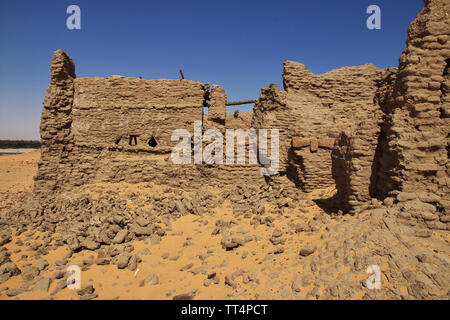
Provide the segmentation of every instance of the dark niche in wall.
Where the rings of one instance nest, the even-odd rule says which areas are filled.
[[[130,135],[129,140],[129,145],[137,145],[137,135]]]
[[[157,143],[156,139],[152,136],[149,141],[148,144],[150,147],[156,147],[158,143]]]

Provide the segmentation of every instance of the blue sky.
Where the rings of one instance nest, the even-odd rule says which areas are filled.
[[[260,1],[211,0],[157,1],[152,0],[66,1],[61,0],[45,1],[1,0],[0,6],[0,138],[38,139],[41,109],[49,78],[50,61],[54,51],[61,48],[75,61],[77,77],[120,75],[142,77],[146,79],[179,78],[178,70],[182,68],[186,79],[218,84],[225,89],[229,100],[256,99],[261,89],[273,82],[282,87],[282,60],[292,60],[302,62],[317,75],[341,67],[371,63],[382,68],[397,65],[399,56],[405,47],[408,26],[423,7],[423,0],[372,0]],[[71,3],[81,7],[81,30],[67,30],[66,25],[66,9]],[[366,8],[373,3],[381,8],[381,30],[368,30]],[[238,108],[243,111],[251,111],[251,105]],[[230,107],[229,112],[236,110]]]

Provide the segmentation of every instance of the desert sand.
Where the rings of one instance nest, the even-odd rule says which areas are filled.
[[[0,155],[0,174],[1,178],[0,189],[0,210],[8,208],[13,204],[24,199],[32,191],[33,185],[33,177],[35,174],[37,169],[37,165],[40,155],[40,150],[14,155]]]
[[[22,273],[11,277],[0,285],[0,299],[80,299],[77,290],[65,288],[67,266],[78,265],[81,269],[81,288],[92,293],[83,296],[90,299],[170,299],[183,293],[198,299],[312,299],[331,298],[335,295],[352,299],[373,298],[376,290],[369,290],[363,284],[368,277],[365,267],[357,268],[354,260],[347,265],[336,263],[335,257],[343,254],[342,236],[336,233],[330,243],[329,230],[339,230],[339,225],[345,225],[357,233],[359,220],[372,219],[370,210],[359,216],[329,216],[311,200],[317,196],[326,197],[334,194],[334,189],[314,191],[301,201],[300,210],[288,207],[270,224],[250,224],[251,218],[243,216],[235,217],[228,200],[205,216],[186,215],[172,221],[164,237],[136,240],[120,245],[123,250],[139,257],[140,263],[130,269],[130,264],[121,270],[107,256],[108,247],[93,251],[85,250],[72,254],[67,246],[52,246],[57,235],[33,230],[29,230],[19,235],[13,234],[10,241],[3,246],[10,254],[9,258]],[[32,187],[33,177],[39,157],[39,151],[26,154],[2,156],[0,182],[3,207],[8,206],[28,194]],[[150,197],[155,192],[160,192],[164,198],[163,188],[155,186],[117,184],[110,186],[129,199],[131,194],[140,197]],[[435,231],[429,239],[435,254],[448,256],[448,233]],[[217,232],[217,225],[233,236],[248,239],[226,251]],[[23,272],[27,266],[36,266],[41,272],[30,281],[25,281]],[[324,248],[317,263],[308,259],[318,254],[313,248],[312,252],[301,253],[308,244],[313,244],[315,248]],[[291,227],[294,221],[309,222],[310,230],[296,231]],[[396,289],[399,295],[408,298],[408,283],[399,283]],[[393,282],[392,273],[383,272],[382,283]],[[380,263],[381,270],[386,271],[394,268],[387,263]],[[434,297],[446,295],[446,290],[435,290]],[[353,289],[342,293],[338,283]],[[95,195],[95,187],[90,186],[89,190]],[[335,282],[335,286],[328,287],[323,285]],[[310,223],[317,220],[322,222],[318,224]],[[319,226],[326,221],[326,228]],[[270,212],[271,208],[266,206],[265,211]],[[384,250],[381,245],[379,255]],[[100,189],[108,187],[101,184]],[[367,248],[361,251],[372,251]]]
[[[126,245],[142,258],[137,270],[119,269],[114,265],[90,265],[82,272],[82,286],[93,284],[99,299],[171,299],[175,295],[197,290],[196,299],[225,299],[229,298],[250,299],[268,299],[305,298],[313,284],[307,286],[299,293],[292,293],[291,282],[302,277],[301,269],[292,272],[298,258],[298,246],[309,241],[315,241],[320,235],[313,234],[288,239],[282,256],[276,256],[269,240],[272,234],[268,233],[265,226],[255,228],[237,223],[234,228],[239,235],[257,235],[260,239],[232,251],[224,251],[216,237],[211,236],[217,219],[228,221],[234,219],[229,205],[216,209],[214,216],[199,217],[193,215],[181,217],[172,224],[172,231],[157,244],[152,244],[150,240],[134,241]],[[1,167],[2,206],[7,206],[32,190],[32,178],[37,166],[39,151],[18,155],[7,155],[0,157]],[[11,252],[11,260],[21,269],[28,264],[34,264],[40,259],[45,259],[49,265],[40,275],[51,278],[59,271],[65,271],[66,266],[59,267],[55,264],[70,252],[67,248],[61,247],[37,259],[34,256],[36,251],[24,245],[18,245],[17,241],[36,243],[42,242],[44,234],[31,231],[18,236],[14,236],[12,241],[4,246]],[[68,264],[89,265],[89,260],[97,258],[97,254],[85,251],[71,255]],[[24,280],[18,275],[2,284],[1,299],[8,299],[5,288],[18,288],[24,285]],[[14,298],[23,299],[40,299],[48,297],[49,293],[37,290],[19,294]],[[71,299],[78,298],[77,292],[66,288],[53,296],[54,299]],[[223,282],[226,276],[241,270],[245,272],[236,279],[237,287],[233,288]],[[156,275],[158,280],[152,280],[141,287],[141,281],[152,275]],[[48,292],[52,292],[59,282],[55,278],[50,285]],[[312,216],[318,213],[319,207],[312,207],[307,216]],[[367,277],[362,271],[355,279]],[[215,277],[210,277],[214,272],[219,281],[215,284]],[[280,227],[290,219],[279,221]],[[361,297],[364,293],[360,292],[354,298]]]

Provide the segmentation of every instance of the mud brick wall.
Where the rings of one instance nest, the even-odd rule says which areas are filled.
[[[356,212],[362,204],[369,201],[377,196],[376,190],[378,163],[378,144],[381,129],[379,125],[382,120],[382,114],[381,110],[374,110],[373,114],[368,114],[368,118],[354,127],[349,128],[340,134],[332,154],[332,158],[333,176],[336,182],[337,194],[336,193],[337,202],[342,210],[350,212]]]
[[[80,161],[84,158],[88,160],[81,165],[75,167],[62,189],[69,191],[76,187],[89,183],[117,183],[121,182],[132,183],[152,182],[157,184],[174,187],[180,187],[189,191],[194,191],[206,185],[214,187],[225,186],[242,183],[263,184],[264,180],[260,173],[260,167],[256,165],[237,165],[233,166],[223,165],[200,165],[188,164],[180,165],[174,164],[168,155],[155,155],[139,153],[131,153],[115,150],[109,150],[95,151],[84,147],[75,149],[73,156],[74,160]]]
[[[251,122],[251,127],[257,129],[270,129],[274,128],[279,130],[280,146],[279,144],[280,152],[280,171],[285,171],[287,160],[287,154],[289,137],[290,137],[288,128],[289,124],[293,122],[295,116],[291,114],[290,110],[287,104],[287,93],[276,86],[276,84],[272,84],[267,88],[261,89],[261,93],[254,106],[254,113]],[[270,141],[269,136],[268,134],[268,141]],[[268,146],[270,146],[270,142],[268,142]]]
[[[377,90],[377,84],[387,72],[372,65],[367,65],[355,67],[346,67],[328,72],[322,75],[315,75],[301,63],[290,61],[285,61],[283,75],[284,90],[280,90],[274,83],[269,87],[261,90],[261,94],[255,105],[252,126],[256,127],[279,128],[280,132],[280,171],[284,172],[303,190],[308,192],[314,189],[332,186],[336,183],[332,171],[333,167],[331,153],[333,148],[292,148],[292,137],[319,141],[323,139],[337,139],[344,128],[351,126],[357,126],[381,107],[373,101]],[[367,153],[367,157],[374,156],[376,145],[369,141],[371,152]],[[360,131],[361,135],[371,134],[373,129]],[[374,126],[379,126],[376,119]],[[374,141],[379,138],[375,134]],[[371,163],[367,165],[370,171]],[[368,137],[362,138],[370,141]]]
[[[379,190],[383,190],[383,184],[394,186],[391,195],[398,195],[396,200],[411,208],[411,202],[418,201],[432,205],[428,215],[414,214],[412,218],[430,228],[448,229],[450,202],[449,158],[450,108],[449,96],[450,80],[450,2],[443,0],[426,0],[424,8],[410,26],[408,30],[407,46],[399,60],[398,74],[391,94],[385,107],[388,112],[384,133],[386,137],[383,143],[384,158],[391,166],[380,169]],[[390,175],[385,172],[394,173]]]
[[[50,83],[44,100],[40,126],[41,138],[41,158],[38,165],[38,170],[34,184],[34,192],[37,199],[40,200],[56,189],[65,175],[69,173],[70,163],[70,156],[72,148],[70,129],[72,120],[71,114],[74,92],[73,82],[76,76],[74,63],[63,50],[57,50],[52,59],[50,71],[51,71]]]
[[[225,93],[224,89],[219,86],[214,84],[210,92],[209,96],[209,100],[208,115],[204,115],[204,126],[203,124],[204,130],[212,128],[216,128],[224,132],[226,120],[226,107],[227,97]]]
[[[210,85],[187,80],[148,80],[118,76],[113,76],[106,78],[79,78],[74,80],[74,98],[72,110],[72,134],[74,144],[82,146],[101,147],[117,147],[125,150],[170,152],[172,147],[177,143],[170,140],[173,130],[180,128],[187,129],[192,135],[194,127],[194,121],[201,121],[203,113],[203,104]],[[130,146],[130,135],[133,137]]]
[[[148,80],[118,76],[103,78],[76,78],[74,64],[64,51],[57,50],[52,60],[50,84],[45,98],[41,122],[42,153],[35,182],[34,191],[39,201],[44,204],[51,204],[54,196],[64,191],[71,192],[75,188],[86,184],[104,182],[110,183],[125,182],[133,183],[154,182],[162,185],[179,186],[192,190],[203,185],[215,186],[239,183],[265,183],[259,165],[214,166],[200,165],[173,165],[170,155],[173,147],[179,141],[171,141],[171,135],[174,129],[186,129],[193,136],[194,122],[203,120],[203,109],[209,98],[211,111],[211,124],[224,130],[226,115],[226,96],[223,89],[215,85],[210,92],[209,84],[186,80]]]
[[[317,185],[322,186],[329,186],[334,184],[334,181],[330,181],[330,175],[329,173],[332,167],[332,159],[330,156],[330,151],[334,148],[335,140],[334,138],[310,139],[295,137],[293,137],[289,157],[290,165],[287,172],[289,177],[294,180],[295,184],[299,186],[306,191],[310,191],[317,189]]]

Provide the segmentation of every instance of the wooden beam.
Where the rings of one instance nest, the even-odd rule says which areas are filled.
[[[294,136],[291,141],[291,146],[294,148],[298,149],[310,146],[311,150],[316,152],[317,148],[319,148],[334,149],[335,139],[333,138],[318,138],[320,139],[312,138],[303,138],[295,136]]]
[[[292,147],[295,148],[302,148],[310,145],[310,139],[308,139],[297,137],[293,137],[291,143]]]
[[[235,105],[250,104],[255,103],[256,100],[244,100],[240,101],[227,101],[226,104],[228,106]]]

